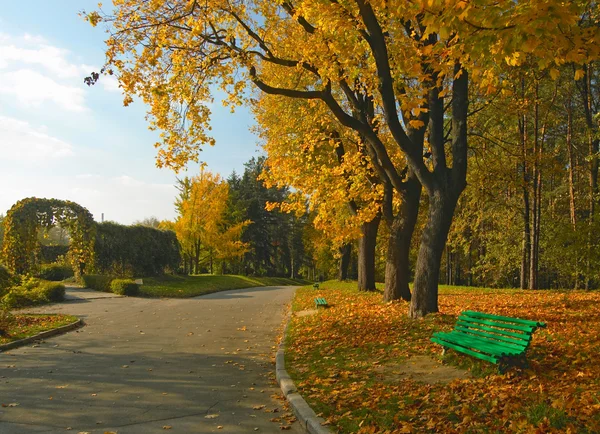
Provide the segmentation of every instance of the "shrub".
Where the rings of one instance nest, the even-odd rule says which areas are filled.
[[[86,287],[100,291],[107,292],[111,292],[110,282],[114,279],[112,276],[87,274],[89,275],[83,275],[82,278]]]
[[[18,308],[30,306],[52,302],[56,302],[64,300],[65,290],[65,286],[57,282],[41,281],[37,279],[29,278],[23,280],[21,284],[10,289],[8,293],[3,297],[0,304],[3,308],[8,309]]]
[[[110,284],[111,291],[116,294],[122,295],[131,296],[137,295],[139,288],[138,284],[132,280],[128,279],[114,279]]]
[[[2,265],[0,265],[0,299],[8,290],[8,289],[16,283],[15,279],[8,269]]]
[[[57,263],[53,263],[51,264],[44,264],[41,266],[41,270],[38,277],[45,280],[52,281],[61,281],[67,278],[74,276],[72,268],[66,265]]]
[[[0,336],[7,335],[7,331],[9,328],[14,322],[14,318],[13,316],[8,310],[0,308]]]
[[[50,302],[56,302],[63,301],[65,296],[65,285],[57,282],[49,282],[41,282],[37,289],[46,300]]]

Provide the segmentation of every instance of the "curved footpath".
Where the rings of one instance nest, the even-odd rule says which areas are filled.
[[[221,292],[191,299],[149,299],[112,296],[96,298],[94,293],[82,291],[71,293],[71,301],[34,310],[78,315],[87,323],[84,328],[31,345],[0,354],[0,434],[85,432],[90,433],[116,432],[120,434],[185,433],[221,433],[281,432],[279,419],[286,426],[280,390],[275,381],[271,360],[278,329],[283,320],[285,307],[293,296],[295,287],[265,287]],[[296,421],[288,432],[300,434],[305,429]]]

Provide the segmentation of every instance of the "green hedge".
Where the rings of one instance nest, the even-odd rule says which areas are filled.
[[[128,279],[114,279],[110,284],[111,291],[116,294],[129,296],[133,296],[137,295],[139,291],[139,285],[132,280]]]
[[[40,272],[38,277],[45,280],[52,281],[61,281],[67,278],[74,276],[73,269],[69,266],[63,264],[54,263],[50,264],[42,264]]]
[[[81,276],[86,287],[100,291],[107,292],[111,292],[110,284],[114,277],[110,276],[102,275],[89,274]]]
[[[62,283],[45,281],[32,278],[27,278],[22,281],[20,285],[11,288],[8,292],[0,301],[0,308],[9,309],[31,306],[47,303],[63,301],[65,294],[65,287]]]
[[[140,225],[126,226],[110,222],[97,224],[95,251],[96,272],[102,274],[131,277],[136,276],[153,276],[176,271],[180,263],[180,247],[174,231],[162,230]]]

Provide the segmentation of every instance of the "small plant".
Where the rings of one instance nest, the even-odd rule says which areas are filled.
[[[110,284],[114,278],[110,276],[102,275],[97,275],[90,274],[81,276],[86,287],[100,291],[107,292],[111,292],[111,288]]]
[[[116,294],[130,296],[134,296],[138,294],[139,288],[138,284],[132,280],[128,279],[114,279],[110,284],[111,291]]]
[[[38,276],[42,279],[50,281],[61,281],[74,275],[73,269],[70,266],[58,263],[54,263],[50,264],[45,264],[41,266],[41,270]]]
[[[0,336],[4,336],[8,334],[7,330],[8,330],[10,326],[14,323],[14,317],[8,310],[0,308]]]

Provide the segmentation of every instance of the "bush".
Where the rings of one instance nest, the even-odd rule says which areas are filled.
[[[8,269],[2,265],[0,265],[0,298],[7,292],[9,288],[15,285],[16,281],[15,279]]]
[[[14,322],[14,318],[13,316],[8,310],[0,308],[0,336],[7,335],[7,331],[9,328]]]
[[[41,282],[37,290],[41,293],[46,300],[50,302],[59,302],[64,300],[65,294],[65,285],[57,282]]]
[[[65,290],[65,286],[56,282],[43,281],[31,278],[26,279],[18,286],[13,287],[2,299],[0,304],[2,308],[7,309],[19,308],[52,302],[56,302],[64,300]]]
[[[66,265],[57,263],[53,263],[51,264],[44,264],[41,266],[41,270],[38,277],[45,280],[52,281],[61,281],[67,278],[74,276],[72,268]]]
[[[87,274],[89,275],[83,275],[82,278],[86,287],[100,291],[107,292],[111,292],[110,282],[114,279],[112,276]]]
[[[139,287],[137,283],[132,280],[128,279],[114,279],[110,284],[111,291],[116,294],[130,296],[134,296],[138,294]]]

